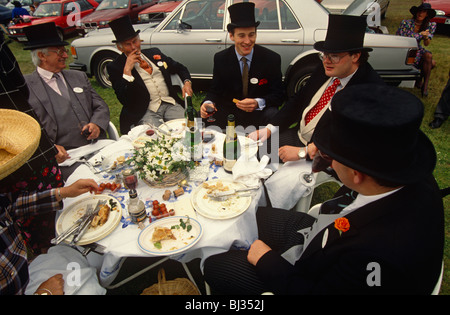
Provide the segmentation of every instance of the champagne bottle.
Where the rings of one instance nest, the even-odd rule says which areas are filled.
[[[186,148],[189,150],[191,156],[191,160],[197,161],[201,161],[203,156],[202,147],[202,141],[200,132],[198,127],[195,121],[196,113],[194,108],[192,104],[192,100],[190,96],[186,95],[187,106],[186,110],[187,122],[186,120],[185,143]]]
[[[224,141],[223,147],[224,163],[224,168],[226,172],[231,173],[234,165],[240,156],[240,144],[236,133],[235,126],[235,117],[231,113],[228,117],[228,122],[226,130],[226,137]]]
[[[147,215],[144,202],[138,198],[136,190],[133,189],[129,191],[129,198],[128,211],[132,221],[133,222],[139,225],[140,229],[141,228],[143,227],[142,223],[147,217]]]

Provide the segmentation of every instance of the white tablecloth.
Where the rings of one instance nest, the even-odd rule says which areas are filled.
[[[207,218],[197,213],[196,218],[204,228],[204,233],[200,241],[187,251],[171,258],[179,261],[186,262],[196,258],[201,258],[202,262],[209,256],[227,251],[232,247],[248,249],[253,241],[257,238],[257,229],[255,215],[258,206],[266,206],[262,188],[259,188],[247,211],[237,217],[224,220],[216,220]],[[141,231],[136,224],[132,223],[127,211],[128,190],[123,188],[116,192],[110,194],[119,200],[124,210],[121,221],[116,229],[109,235],[96,243],[106,247],[105,252],[99,261],[100,275],[100,283],[104,286],[110,285],[118,273],[124,257],[151,257],[151,255],[143,252],[138,246],[137,242],[138,236]],[[142,126],[138,126],[127,135],[122,137],[116,142],[105,147],[89,161],[94,161],[102,155],[107,156],[115,152],[133,148],[132,142],[140,133]],[[140,198],[149,205],[154,199],[162,201],[162,194],[167,189],[172,191],[179,187],[159,188],[151,187],[139,179],[137,190]],[[69,178],[66,184],[69,185],[79,179],[84,178],[92,178],[99,183],[113,180],[112,176],[102,173],[95,175],[87,165],[81,165]],[[187,207],[191,206],[190,201],[191,194],[201,182],[195,183],[191,181],[184,189],[185,193],[174,201],[182,203]],[[225,172],[223,168],[212,164],[207,175],[209,180],[218,178],[233,180],[233,176]],[[76,198],[64,200],[64,207],[66,208],[81,198],[85,198],[89,194],[85,194]],[[210,145],[203,147],[207,156],[210,149]],[[169,210],[171,201],[167,201],[167,207]],[[205,165],[208,157],[204,158]],[[104,194],[111,193],[105,190]],[[147,208],[149,213],[152,208]],[[149,224],[147,219],[145,225]]]

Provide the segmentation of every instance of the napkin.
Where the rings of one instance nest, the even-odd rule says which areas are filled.
[[[265,183],[269,197],[273,207],[288,210],[293,208],[309,188],[300,183],[299,177],[302,172],[310,172],[312,164],[311,162],[304,160],[299,160],[297,161],[292,161],[282,164],[278,169]]]
[[[248,187],[259,187],[261,179],[266,179],[272,174],[272,170],[266,168],[270,158],[266,155],[263,156],[259,162],[255,156],[249,158],[248,156],[242,155],[236,162],[232,169],[233,179],[234,181],[242,183]]]
[[[106,146],[111,144],[115,142],[115,140],[107,139],[103,139],[105,140],[99,140],[95,143],[88,144],[74,149],[68,150],[67,152],[71,158],[58,165],[61,167],[66,166],[70,166],[77,162],[80,158],[96,152],[100,150]]]

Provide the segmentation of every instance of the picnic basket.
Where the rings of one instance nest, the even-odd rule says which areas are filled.
[[[173,280],[166,280],[166,277],[164,269],[160,269],[158,273],[158,283],[154,284],[148,288],[144,289],[141,295],[200,295],[200,294],[197,288],[189,279],[183,278],[177,278]]]

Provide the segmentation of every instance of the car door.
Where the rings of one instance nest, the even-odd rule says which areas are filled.
[[[255,20],[261,22],[257,29],[257,36],[256,43],[266,47],[278,53],[282,58],[282,73],[285,74],[290,62],[299,54],[303,51],[304,32],[299,21],[288,4],[285,0],[252,0],[255,4]],[[233,0],[232,3],[244,2],[247,0]],[[228,37],[227,39],[228,43],[231,41]]]
[[[159,48],[162,52],[185,65],[189,70],[192,76],[196,78],[212,78],[212,72],[213,58],[216,53],[224,49],[226,45],[227,32],[224,18],[226,11],[226,0],[193,0],[185,2],[181,7],[179,7],[173,12],[172,17],[162,22],[152,34],[150,39],[151,45]]]

